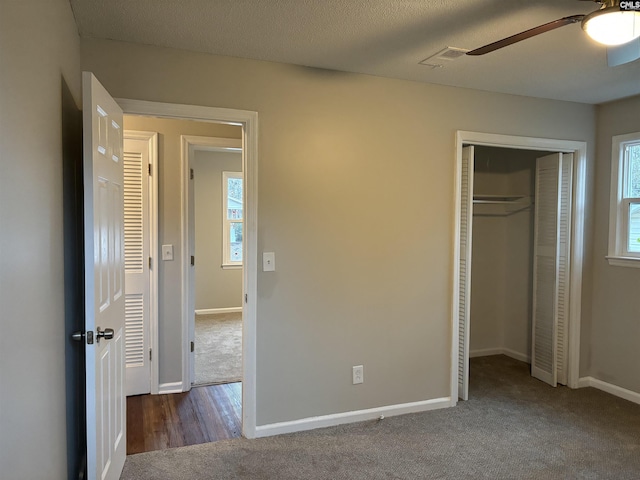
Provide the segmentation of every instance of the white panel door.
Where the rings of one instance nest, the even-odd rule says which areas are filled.
[[[89,479],[116,480],[120,476],[126,456],[126,419],[124,387],[124,333],[125,299],[123,195],[122,128],[122,110],[90,72],[83,72],[84,207],[85,263],[86,410],[87,424],[87,467]]]
[[[533,376],[553,386],[557,385],[558,300],[559,243],[560,220],[561,218],[559,197],[562,153],[555,153],[536,160],[536,171],[535,218],[533,272],[532,347],[532,358],[531,371]]]
[[[460,242],[458,309],[458,322],[459,326],[458,339],[458,397],[463,400],[468,400],[469,368],[469,330],[471,287],[471,263],[473,198],[474,146],[463,147],[462,155],[461,184]]]
[[[125,131],[123,160],[124,170],[124,238],[125,270],[125,362],[126,396],[151,393],[151,367],[152,357],[150,337],[151,329],[151,274],[152,262],[158,260],[151,255],[151,216],[150,193],[151,186],[150,169],[152,163],[151,150],[157,140],[156,134],[143,132]]]

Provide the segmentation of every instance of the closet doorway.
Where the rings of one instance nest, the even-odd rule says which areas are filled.
[[[585,143],[462,132],[458,132],[457,217],[454,284],[454,349],[452,379],[453,398],[468,399],[469,356],[503,354],[531,363],[532,376],[555,386],[558,382],[576,388],[578,375],[583,222],[581,214],[584,201],[584,166],[586,147]]]

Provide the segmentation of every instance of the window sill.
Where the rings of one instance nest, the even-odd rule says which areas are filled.
[[[243,265],[241,264],[222,264],[221,267],[222,269],[227,270],[242,269]]]
[[[628,267],[640,268],[640,257],[633,257],[611,256],[606,256],[607,262],[608,260],[609,265],[613,266]]]

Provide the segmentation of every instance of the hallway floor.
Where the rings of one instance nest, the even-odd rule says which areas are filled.
[[[240,382],[225,384],[193,387],[190,392],[164,395],[143,395],[127,397],[127,455],[132,454],[211,442],[240,437],[242,429],[241,400],[242,390]]]

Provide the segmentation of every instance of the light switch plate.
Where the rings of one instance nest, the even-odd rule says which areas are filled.
[[[165,261],[170,261],[174,259],[173,252],[173,245],[162,245],[162,259]]]
[[[275,253],[273,252],[263,252],[263,272],[275,271]]]

